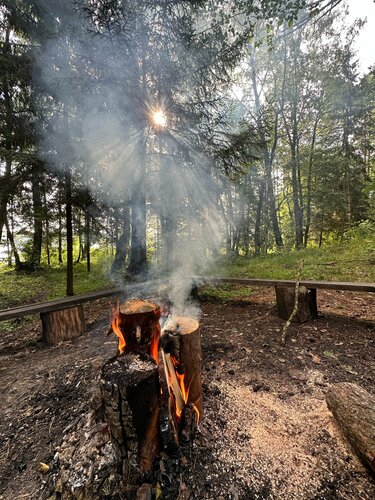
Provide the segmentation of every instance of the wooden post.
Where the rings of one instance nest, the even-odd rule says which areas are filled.
[[[100,381],[101,392],[104,405],[104,411],[108,425],[116,461],[123,476],[129,482],[133,482],[139,479],[141,474],[151,471],[154,460],[160,450],[159,423],[159,390],[158,367],[150,357],[141,353],[130,353],[112,358],[103,366]]]
[[[361,460],[370,470],[375,477],[375,397],[362,388],[355,384],[351,383],[339,383],[331,386],[326,396],[327,405],[333,414],[343,433],[353,447]]]
[[[297,313],[292,321],[302,323],[318,317],[316,297],[316,289],[308,289],[302,286],[299,289],[298,308]],[[293,310],[295,302],[295,287],[275,286],[278,317],[285,320],[288,320]]]
[[[69,340],[80,336],[85,332],[86,328],[84,313],[82,305],[72,307],[55,311],[41,313],[40,315],[42,323],[42,337],[45,342],[51,345],[56,345],[65,340]]]

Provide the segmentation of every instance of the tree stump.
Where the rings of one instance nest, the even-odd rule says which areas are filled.
[[[201,364],[202,359],[201,350],[200,330],[198,321],[189,317],[177,316],[167,322],[161,338],[161,346],[165,352],[171,354],[177,361],[177,370],[180,374],[184,374],[184,384],[188,391],[187,403],[191,403],[195,406],[199,413],[199,421],[201,421],[203,408],[202,401]]]
[[[42,323],[42,337],[45,342],[51,345],[56,345],[63,341],[79,337],[85,332],[86,328],[84,313],[82,305],[72,307],[50,312],[41,313],[40,315]]]
[[[100,381],[101,392],[104,404],[104,410],[114,451],[115,459],[124,478],[128,482],[137,482],[140,478],[140,473],[146,473],[151,471],[154,460],[160,450],[159,433],[159,394],[160,390],[157,364],[148,356],[141,353],[130,353],[112,358],[103,366]]]
[[[303,323],[318,317],[316,297],[316,289],[308,289],[302,286],[299,288],[298,307],[297,313],[293,320],[293,322]],[[278,317],[285,320],[288,320],[294,308],[295,302],[295,287],[275,286]]]
[[[327,406],[333,414],[343,433],[350,443],[363,463],[368,467],[373,475],[375,475],[375,397],[362,388],[355,384],[351,383],[339,383],[331,386],[326,396]]]

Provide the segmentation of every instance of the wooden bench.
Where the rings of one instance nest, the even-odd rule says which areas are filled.
[[[118,296],[124,294],[124,288],[112,288],[114,289],[105,290],[72,296],[46,302],[12,308],[0,311],[0,321],[3,321],[31,315],[40,314],[42,325],[42,332],[43,338],[48,344],[55,345],[61,341],[71,339],[83,334],[86,327],[82,304],[89,301],[107,297]]]
[[[288,319],[294,307],[296,280],[284,280],[244,278],[209,277],[202,276],[194,276],[192,279],[195,286],[192,294],[196,297],[198,293],[198,285],[202,285],[212,283],[228,283],[245,285],[274,287],[276,292],[276,302],[279,317],[286,320]],[[301,322],[318,317],[317,300],[317,289],[325,289],[364,292],[375,292],[375,283],[343,282],[311,280],[300,280],[299,310],[295,320]]]

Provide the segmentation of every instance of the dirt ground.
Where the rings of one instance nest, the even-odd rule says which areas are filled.
[[[284,322],[277,318],[272,290],[260,289],[247,300],[234,300],[224,304],[202,302],[201,324],[203,360],[204,419],[197,434],[192,451],[171,475],[164,470],[154,491],[159,498],[180,499],[375,499],[375,483],[340,433],[325,403],[325,393],[331,384],[343,381],[355,382],[374,394],[375,366],[375,298],[371,294],[325,291],[318,291],[320,318],[304,325],[291,324],[286,348],[281,346],[281,332]],[[90,399],[97,389],[97,379],[101,364],[116,352],[116,339],[104,335],[108,325],[110,300],[101,300],[87,305],[88,331],[83,337],[52,348],[40,342],[39,323],[20,323],[17,331],[0,338],[0,498],[5,500],[27,498],[123,498],[115,491],[113,475],[109,476],[107,466],[112,454],[104,426],[93,421]],[[87,477],[94,478],[96,489],[90,489],[85,481]]]

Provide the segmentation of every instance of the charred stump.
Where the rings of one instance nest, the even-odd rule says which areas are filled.
[[[133,483],[139,481],[141,475],[150,472],[154,461],[160,450],[159,427],[159,394],[160,390],[157,365],[148,355],[137,353],[130,353],[112,358],[103,366],[100,379],[100,384],[104,407],[104,411],[114,451],[115,460],[125,480]]]
[[[337,422],[343,433],[350,443],[363,463],[369,468],[373,475],[375,475],[375,397],[362,388],[355,384],[351,383],[339,383],[333,385],[329,390],[326,396],[327,405]]]
[[[74,339],[82,335],[86,329],[83,307],[80,305],[55,311],[45,312],[40,314],[42,325],[42,339],[48,344],[53,345],[57,345],[62,341]]]

